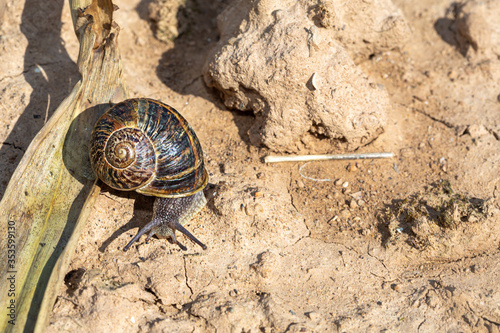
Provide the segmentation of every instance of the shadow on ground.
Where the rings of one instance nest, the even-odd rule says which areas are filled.
[[[164,84],[176,92],[183,95],[192,95],[201,97],[213,103],[220,109],[226,109],[216,90],[207,88],[203,79],[202,70],[208,56],[219,39],[219,35],[217,27],[217,17],[226,7],[229,1],[225,0],[219,1],[209,1],[193,0],[187,2],[191,7],[178,12],[178,20],[186,25],[181,34],[174,42],[174,46],[163,54],[156,70],[157,75]],[[242,140],[248,145],[250,145],[247,133],[254,121],[253,113],[249,112],[231,111]],[[148,10],[151,0],[143,0],[136,9],[141,19],[149,22],[152,30],[156,29],[155,25],[150,19]]]
[[[27,0],[23,10],[22,17],[21,30],[28,40],[28,44],[24,58],[24,66],[23,75],[33,90],[28,99],[29,103],[15,124],[0,151],[0,156],[5,156],[8,150],[15,148],[18,156],[12,163],[16,165],[9,170],[15,170],[20,161],[22,156],[35,136],[44,125],[80,78],[76,65],[70,58],[65,48],[61,35],[62,22],[61,17],[64,0],[48,1]],[[0,198],[4,194],[7,184],[0,184]],[[11,175],[5,175],[5,179],[10,179]]]

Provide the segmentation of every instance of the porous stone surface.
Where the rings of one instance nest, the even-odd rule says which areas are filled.
[[[365,60],[371,55],[401,47],[410,40],[411,32],[404,16],[400,9],[390,0],[321,0],[317,2],[305,2],[309,13],[313,13],[313,21],[319,26],[331,30],[335,38],[345,47],[352,58],[357,63]]]
[[[400,15],[392,29],[387,28],[388,36],[374,40],[370,49],[359,42],[364,30],[375,29],[375,21],[384,21],[380,18],[359,25],[349,40],[343,37],[344,22],[355,22],[355,7],[358,2],[347,5],[340,2],[326,1],[314,6],[311,1],[289,1],[261,0],[257,1],[235,1],[218,18],[218,25],[221,35],[220,40],[209,57],[203,71],[206,84],[220,91],[226,107],[243,111],[252,111],[256,116],[255,123],[249,131],[249,137],[252,144],[266,146],[276,151],[295,151],[300,149],[307,136],[311,134],[317,138],[327,138],[344,149],[353,150],[370,142],[383,132],[387,109],[390,105],[388,96],[383,86],[375,84],[356,66],[345,46],[352,46],[355,54],[373,53],[376,45],[380,45],[379,50],[389,47],[386,40],[400,36],[399,41],[403,41],[403,19]],[[342,15],[338,15],[333,9],[342,9]],[[380,16],[388,17],[388,12],[379,12]]]

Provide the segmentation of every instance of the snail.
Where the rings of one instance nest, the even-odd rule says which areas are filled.
[[[98,119],[91,134],[90,151],[91,166],[99,179],[112,188],[127,191],[134,190],[142,194],[156,197],[153,208],[153,217],[122,250],[126,251],[144,234],[149,231],[146,242],[154,235],[169,239],[171,243],[177,244],[183,251],[187,248],[176,239],[175,232],[179,231],[204,249],[208,248],[183,227],[197,213],[205,206],[206,200],[202,190],[207,185],[208,177],[204,164],[202,148],[194,131],[185,119],[173,108],[161,102],[146,98],[135,98],[126,100],[114,105]]]

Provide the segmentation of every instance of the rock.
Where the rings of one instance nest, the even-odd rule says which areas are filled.
[[[194,5],[192,0],[156,0],[149,4],[149,17],[155,24],[155,37],[164,42],[171,42],[176,39],[179,35],[187,29],[188,25],[187,13],[188,9]]]
[[[278,261],[278,255],[274,252],[269,250],[262,253],[258,256],[258,261],[250,266],[253,269],[261,276],[265,278],[269,277],[272,272],[276,269],[277,259]]]
[[[472,124],[473,125],[469,125],[466,130],[465,133],[468,133],[471,137],[476,139],[489,134],[488,130],[482,125]]]
[[[354,199],[358,200],[362,199],[363,195],[364,194],[360,191],[358,191],[349,195]]]
[[[365,13],[367,18],[374,14],[377,22],[387,21],[387,29],[373,30],[371,36],[384,35],[386,31],[391,31],[390,16],[381,9],[375,11],[379,16],[368,11],[373,7],[394,8],[389,0],[372,7],[364,4],[348,5],[340,1],[324,2],[323,11],[317,14],[324,19],[318,23],[311,15],[308,1],[288,1],[265,0],[252,1],[240,0],[232,3],[218,18],[221,39],[210,55],[202,71],[206,84],[222,92],[225,105],[229,108],[253,112],[257,117],[249,132],[250,141],[255,145],[264,145],[276,151],[297,151],[301,144],[301,138],[312,135],[328,138],[339,147],[350,150],[355,149],[370,142],[383,132],[389,100],[384,88],[373,83],[355,64],[342,43],[338,41],[342,34],[337,27],[352,20],[360,31],[375,29],[373,18],[368,22],[357,22],[354,18]],[[399,13],[396,17],[396,22],[405,22]],[[353,12],[343,11],[343,7],[352,8]],[[365,44],[360,38],[355,45]],[[333,13],[333,3],[338,12]],[[324,10],[329,11],[333,14],[329,16]]]
[[[432,308],[436,308],[439,304],[440,301],[438,296],[437,296],[435,292],[429,292],[427,296],[425,301],[428,306]]]
[[[355,172],[359,169],[358,168],[357,166],[353,164],[349,164],[347,168],[348,171],[351,172]]]
[[[472,265],[470,269],[472,273],[473,272],[474,273],[478,273],[482,271],[484,269],[479,265]]]
[[[339,215],[344,218],[349,218],[351,216],[351,212],[347,209],[344,209],[340,211]]]
[[[319,314],[313,311],[306,313],[306,315],[309,319],[314,321],[319,319],[320,318]]]

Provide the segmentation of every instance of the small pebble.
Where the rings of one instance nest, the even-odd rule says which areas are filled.
[[[258,191],[254,193],[254,197],[262,197],[263,196],[263,192],[262,191]]]
[[[340,196],[341,195],[337,192],[332,192],[334,193],[330,193],[325,197],[330,200],[334,199],[338,199]]]
[[[238,293],[236,289],[234,289],[230,291],[229,294],[232,298],[233,297],[237,296]]]
[[[356,165],[350,164],[349,164],[347,168],[348,171],[350,172],[354,172],[358,170],[358,167]]]
[[[257,173],[256,177],[259,179],[265,179],[265,175],[261,172],[260,172],[258,173]]]
[[[482,271],[483,270],[481,266],[477,265],[472,265],[471,268],[470,267],[472,273],[478,273]]]
[[[342,183],[342,187],[345,188],[346,188],[350,185],[349,184],[346,180],[346,182]]]
[[[434,308],[439,304],[439,297],[437,295],[433,294],[429,294],[426,299],[426,303],[429,307]]]
[[[234,164],[232,163],[227,162],[227,163],[222,164],[221,171],[225,174],[232,174],[237,172],[237,171]]]
[[[255,215],[255,211],[254,207],[250,206],[251,205],[246,205],[245,208],[245,212],[247,216],[251,216]]]
[[[350,201],[349,206],[351,209],[355,209],[359,206],[358,205],[354,199]]]
[[[399,291],[401,290],[401,286],[398,284],[395,284],[391,285],[391,288],[395,291]]]
[[[311,311],[313,312],[310,312],[306,313],[306,316],[311,320],[317,320],[319,318],[319,314],[318,313]]]
[[[344,218],[349,218],[351,216],[351,212],[347,209],[344,209],[340,211],[339,215]]]
[[[295,183],[297,183],[297,187],[300,188],[304,188],[304,186],[305,186],[303,181],[301,180],[299,180]]]
[[[398,165],[395,163],[393,163],[393,168],[396,173],[399,173]]]
[[[365,205],[365,201],[361,199],[357,201],[358,206],[364,206]]]
[[[334,183],[334,185],[339,186],[343,183],[342,179],[338,178],[340,179],[337,179]]]
[[[256,214],[263,213],[264,211],[264,209],[262,205],[260,204],[256,204],[254,209]]]
[[[351,196],[351,197],[357,200],[360,200],[362,197],[362,192],[360,191],[356,192],[353,193],[349,195]]]
[[[413,157],[415,155],[413,150],[409,148],[402,148],[400,151],[400,155],[403,157],[407,158],[409,157]]]
[[[139,46],[143,46],[146,45],[146,41],[142,38],[138,37],[136,40],[136,42]]]

